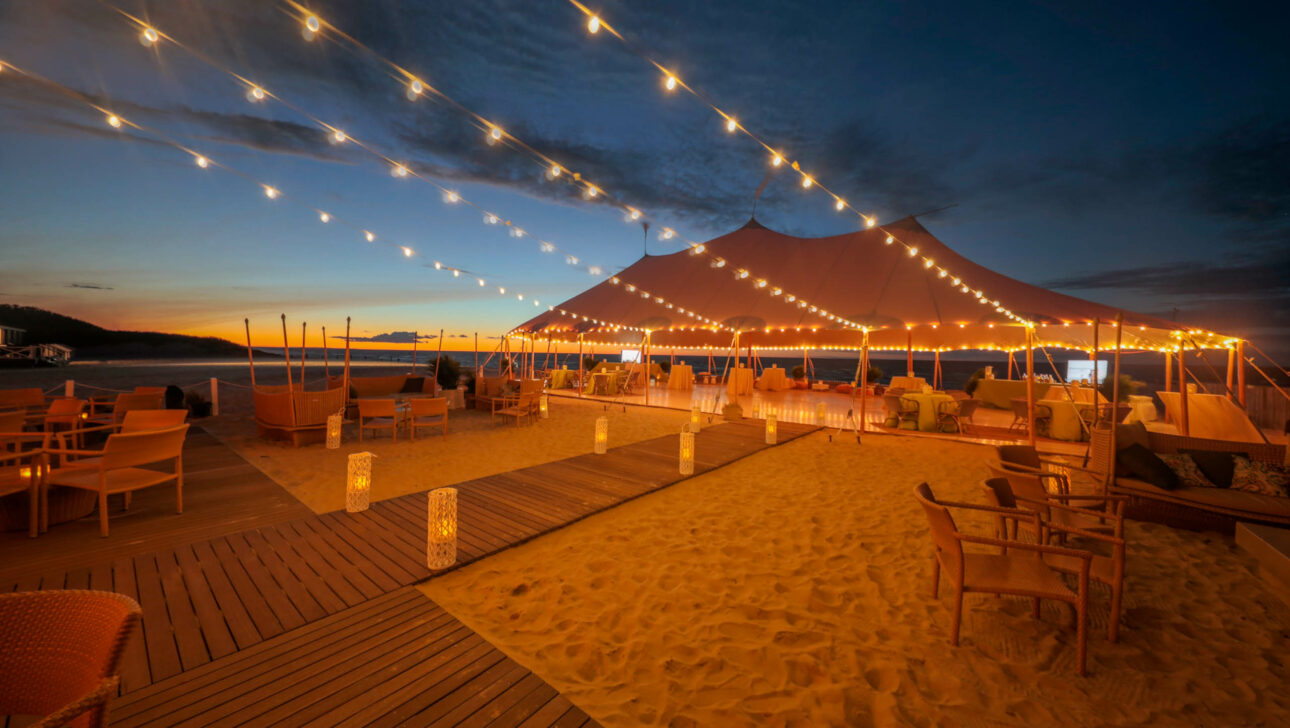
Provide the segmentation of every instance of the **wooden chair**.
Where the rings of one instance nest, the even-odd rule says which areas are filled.
[[[14,435],[22,433],[26,424],[26,414],[22,411],[0,412],[0,454],[8,452],[15,452],[19,449],[18,440]]]
[[[1087,613],[1088,587],[1092,554],[1086,551],[1049,545],[975,536],[958,531],[949,507],[1006,514],[1016,518],[1038,517],[1023,511],[968,504],[937,501],[928,484],[923,483],[915,488],[915,496],[928,517],[935,553],[933,563],[933,598],[938,596],[941,570],[955,589],[951,644],[958,646],[964,593],[1005,594],[1032,598],[1032,613],[1038,619],[1041,599],[1050,599],[1066,602],[1074,607],[1077,633],[1077,673],[1086,674]],[[1063,580],[1062,573],[1045,562],[1048,556],[1065,556],[1078,565],[1077,590],[1072,591]],[[1001,553],[964,552],[964,543],[1000,547]]]
[[[119,432],[136,432],[171,428],[185,423],[188,411],[184,409],[159,409],[155,410],[131,410],[125,414],[119,427]]]
[[[44,715],[36,726],[86,726],[94,728],[106,727],[109,701],[118,693],[120,663],[126,645],[141,620],[141,609],[135,601],[118,593],[83,590],[50,590],[0,594],[0,715]]]
[[[140,394],[160,395],[164,397],[166,387],[162,386],[136,386],[133,393]]]
[[[163,393],[141,392],[118,394],[111,407],[111,411],[101,413],[89,419],[94,422],[100,424],[120,424],[128,412],[136,409],[155,410],[162,409],[164,404],[164,397]]]
[[[47,458],[42,450],[32,450],[26,452],[0,453],[0,497],[26,492],[28,497],[29,519],[29,537],[34,538],[39,534],[41,493],[40,484]]]
[[[966,424],[970,422],[975,411],[981,404],[981,400],[971,399],[957,399],[951,402],[943,402],[938,406],[937,417],[938,431],[942,424],[952,424],[958,434],[965,434],[967,430]]]
[[[911,399],[907,399],[902,396],[898,398],[899,407],[898,412],[898,425],[907,422],[912,422],[914,426],[913,429],[918,430],[920,416],[921,406],[917,400]]]
[[[1108,532],[1112,530],[1105,522],[1078,518],[1075,513],[1064,510],[1053,513],[1049,505],[1080,506],[1079,511],[1089,511],[1120,518],[1129,498],[1122,496],[1091,494],[1070,494],[1069,482],[1064,476],[1043,472],[1022,472],[1010,469],[997,460],[989,460],[987,466],[993,479],[1003,479],[1018,502],[1018,507],[1038,512],[1044,522],[1056,522],[1071,528]],[[1044,483],[1047,478],[1051,483],[1053,477],[1059,478],[1055,482],[1058,489],[1065,483],[1066,492],[1054,492]]]
[[[504,399],[494,403],[494,408],[492,414],[494,423],[498,414],[515,417],[517,426],[521,418],[528,417],[534,420],[539,404],[539,393],[527,393]]]
[[[125,506],[129,508],[131,492],[174,480],[176,485],[176,513],[182,513],[182,494],[183,482],[182,449],[189,425],[184,424],[170,429],[110,434],[102,451],[54,449],[53,453],[63,456],[89,456],[87,461],[60,459],[60,464],[48,472],[46,479],[47,485],[57,485],[98,492],[101,536],[109,536],[107,498],[109,494],[125,493]],[[138,466],[162,463],[174,460],[174,473],[169,473]]]
[[[52,432],[61,429],[74,429],[80,424],[82,419],[81,415],[85,409],[87,404],[86,400],[71,398],[61,398],[53,400],[43,418],[43,431]]]
[[[439,398],[421,398],[413,399],[408,402],[408,432],[410,440],[414,440],[416,431],[418,427],[442,426],[442,433],[446,438],[448,427],[448,403],[447,398],[441,397]]]
[[[366,428],[376,430],[387,429],[391,431],[392,441],[397,441],[397,434],[399,423],[399,408],[395,399],[359,399],[358,404],[359,441],[363,442],[363,433]]]

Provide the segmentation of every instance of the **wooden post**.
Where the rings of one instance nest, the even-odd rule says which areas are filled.
[[[479,376],[478,349],[478,333],[474,331],[474,362],[475,376],[478,377]]]
[[[284,341],[284,358],[288,381],[288,392],[290,396],[292,420],[293,427],[297,421],[295,406],[294,386],[292,382],[291,363],[285,315],[284,312],[281,317]]]
[[[1237,341],[1236,357],[1238,361],[1237,376],[1237,387],[1238,399],[1240,406],[1245,409],[1247,401],[1246,372],[1246,361],[1244,349],[1244,340]]]
[[[210,377],[210,384],[211,415],[215,416],[219,416],[219,403],[218,380],[216,377]]]
[[[1172,358],[1170,352],[1166,350],[1164,353],[1164,373],[1165,377],[1164,382],[1164,392],[1172,391],[1172,371],[1173,367]]]
[[[1029,443],[1033,448],[1036,444],[1035,405],[1034,376],[1033,329],[1028,326],[1026,330],[1026,365],[1027,381],[1026,385],[1028,421],[1028,435]]]
[[[907,327],[907,376],[913,377],[914,371],[912,360],[913,351],[912,342],[912,327]]]
[[[305,389],[305,373],[306,351],[306,322],[302,322],[302,338],[301,361],[301,371],[300,375],[301,389],[302,393]]]
[[[935,390],[939,390],[941,387],[941,372],[940,349],[936,349],[934,355],[933,388]],[[867,368],[865,371],[866,381],[867,383]]]
[[[1226,388],[1228,398],[1234,402],[1237,402],[1234,377],[1235,375],[1235,348],[1228,348],[1228,358],[1226,370]]]
[[[253,362],[253,357],[249,327],[249,318],[245,318],[244,322],[246,330],[247,340],[247,346],[248,362],[250,371],[251,387],[254,391],[255,387],[255,374]]]
[[[70,398],[74,397],[74,391],[75,387],[74,380],[70,379],[66,379],[64,386],[64,397]]]
[[[1013,376],[1013,372],[1015,367],[1014,352],[1009,349],[1008,356],[1008,363],[1007,365],[1008,369],[1006,379],[1012,380]]]
[[[328,351],[325,325],[321,327],[323,348],[324,366],[324,373],[325,379],[330,380],[329,370]]]
[[[650,381],[651,367],[650,354],[651,332],[647,330],[645,334],[643,349],[644,356],[643,359],[644,363],[643,384],[645,392],[645,405],[649,407]]]
[[[1110,460],[1103,486],[1104,494],[1108,491],[1110,483],[1114,477],[1115,467],[1115,455],[1117,451],[1117,436],[1118,420],[1117,411],[1119,395],[1123,322],[1123,312],[1117,313],[1116,340],[1114,361],[1113,400],[1112,405],[1110,443]]]
[[[1099,346],[1100,318],[1096,316],[1093,321],[1093,335],[1092,348],[1090,352],[1090,358],[1093,364],[1092,384],[1093,390],[1093,414],[1092,427],[1096,428],[1099,420],[1100,402],[1100,390],[1098,386],[1098,365],[1097,354]],[[1113,401],[1111,409],[1113,420],[1116,404]],[[1119,335],[1119,319],[1117,319],[1117,339]]]
[[[1185,349],[1180,345],[1178,351],[1178,377],[1181,407],[1180,408],[1180,423],[1178,423],[1180,434],[1185,437],[1189,436],[1189,416],[1188,395],[1186,379],[1185,356]]]
[[[857,441],[860,445],[861,436],[865,430],[867,422],[866,414],[867,388],[869,365],[869,338],[868,333],[866,329],[863,333],[862,343],[861,372],[859,385],[860,391],[860,404],[859,411],[856,416],[858,421]]]
[[[419,335],[418,337],[418,332],[414,330],[413,335],[413,340],[412,361],[411,366],[412,372],[410,373],[415,373],[416,364],[417,346]]]
[[[438,382],[438,371],[441,365],[442,357],[444,330],[441,328],[439,336],[438,348],[434,368],[434,383],[431,388],[432,392],[437,392]]]
[[[585,386],[584,377],[583,373],[584,369],[584,359],[583,355],[584,337],[584,333],[579,333],[578,342],[579,340],[578,355],[578,383],[577,387],[578,395],[581,399]]]
[[[345,347],[343,379],[344,393],[344,400],[347,406],[349,402],[350,382],[350,325],[351,319],[347,316],[346,323]]]

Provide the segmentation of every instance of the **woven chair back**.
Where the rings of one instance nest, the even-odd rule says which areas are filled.
[[[928,519],[933,543],[938,559],[951,577],[957,582],[960,578],[963,559],[961,543],[956,536],[957,528],[952,516],[947,508],[937,503],[933,492],[927,483],[923,483],[915,488],[915,496],[924,510]]]
[[[412,417],[438,416],[446,415],[448,410],[448,403],[446,398],[420,398],[410,400],[410,412]]]
[[[359,410],[361,418],[390,417],[396,416],[396,401],[393,399],[362,399],[358,401]]]
[[[179,409],[159,409],[157,410],[132,410],[126,413],[121,424],[121,432],[136,432],[172,428],[184,423],[188,414],[187,410]]]
[[[102,456],[102,469],[107,470],[144,465],[179,457],[181,452],[189,425],[185,424],[166,429],[113,434],[108,437]]]

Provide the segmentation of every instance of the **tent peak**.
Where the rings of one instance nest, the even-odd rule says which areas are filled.
[[[769,229],[757,220],[754,216],[750,216],[748,222],[743,225],[739,230],[750,229]]]

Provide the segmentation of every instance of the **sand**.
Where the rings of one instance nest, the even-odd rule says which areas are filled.
[[[945,588],[939,601],[930,596],[930,546],[924,517],[910,493],[915,483],[928,479],[942,498],[981,501],[976,484],[986,475],[984,447],[914,438],[870,437],[862,448],[813,435],[642,498],[425,583],[423,591],[607,726],[876,725],[1283,725],[1290,722],[1290,611],[1252,574],[1253,562],[1228,539],[1131,521],[1124,624],[1118,645],[1105,640],[1107,591],[1094,585],[1087,678],[1074,675],[1074,631],[1065,605],[1045,604],[1041,621],[1031,619],[1027,601],[986,596],[967,597],[961,647],[949,646],[950,602]],[[960,526],[984,533],[986,522],[973,519]]]

